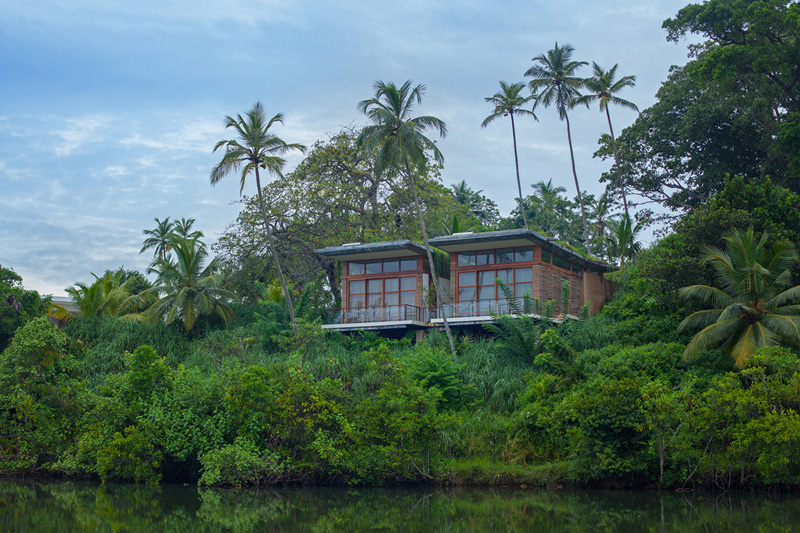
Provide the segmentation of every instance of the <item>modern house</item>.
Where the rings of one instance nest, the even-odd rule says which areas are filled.
[[[430,239],[430,244],[449,253],[452,303],[445,304],[441,311],[454,324],[474,324],[492,320],[490,313],[506,314],[511,312],[508,295],[512,295],[518,306],[524,308],[526,295],[540,303],[555,301],[555,312],[565,315],[577,315],[581,307],[588,303],[590,314],[595,312],[613,295],[613,284],[602,275],[616,268],[608,264],[589,259],[567,247],[530,230],[516,229],[481,233],[466,232]],[[564,293],[568,293],[568,302],[562,302]],[[440,323],[442,319],[437,317],[432,323]],[[499,278],[506,291],[496,282]]]
[[[407,330],[424,329],[430,326],[430,306],[428,302],[433,291],[430,266],[423,246],[410,240],[401,240],[366,244],[355,243],[315,250],[318,254],[342,261],[341,308],[330,310],[325,328],[339,331],[374,330],[400,330],[401,334]],[[449,284],[446,257],[439,251],[439,268],[434,268],[445,285]]]
[[[423,245],[407,240],[365,244],[355,243],[315,250],[321,255],[342,261],[341,309],[331,310],[325,328],[339,331],[372,330],[393,330],[397,333],[441,326],[443,314],[453,326],[470,326],[493,320],[491,313],[506,314],[513,311],[514,301],[521,310],[528,303],[555,302],[555,312],[564,315],[576,315],[582,306],[589,303],[591,313],[596,312],[613,293],[613,284],[602,275],[616,268],[608,264],[590,259],[531,230],[517,229],[480,233],[465,232],[431,239],[430,244],[436,248],[435,270],[446,293],[442,308],[436,308],[430,269]],[[568,303],[560,301],[568,293]],[[535,309],[524,309],[533,314]]]

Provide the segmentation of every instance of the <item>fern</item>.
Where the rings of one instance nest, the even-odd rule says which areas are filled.
[[[510,314],[497,314],[489,312],[494,319],[494,323],[486,323],[483,327],[488,331],[494,334],[501,349],[518,357],[533,359],[537,354],[541,353],[541,337],[544,332],[553,328],[552,318],[555,302],[550,301],[543,304],[538,298],[531,298],[529,294],[525,294],[521,300],[515,297],[512,289],[498,278],[496,281],[506,300]],[[531,316],[530,311],[534,312],[535,316]]]

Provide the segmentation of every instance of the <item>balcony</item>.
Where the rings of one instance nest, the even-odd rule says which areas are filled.
[[[359,329],[370,330],[397,329],[416,329],[423,328],[429,325],[431,313],[427,308],[423,308],[416,306],[403,304],[399,305],[376,306],[352,309],[348,310],[337,308],[327,310],[323,328],[341,331],[354,331]]]
[[[473,301],[444,304],[440,311],[436,311],[431,321],[434,325],[439,326],[443,324],[442,313],[448,319],[448,323],[452,325],[475,325],[493,321],[493,315],[509,315],[520,314],[537,318],[542,318],[544,305],[537,299],[531,299],[528,295],[510,300],[506,299]],[[559,321],[551,319],[555,322]]]

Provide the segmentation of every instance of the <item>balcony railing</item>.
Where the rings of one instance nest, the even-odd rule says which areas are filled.
[[[406,304],[400,305],[377,306],[345,310],[340,308],[328,309],[325,324],[344,324],[367,323],[384,322],[407,321],[428,322],[430,318],[430,312],[428,309]]]
[[[435,318],[441,318],[443,312],[447,318],[486,316],[491,313],[504,315],[505,314],[513,314],[520,311],[524,314],[540,314],[541,310],[534,309],[540,306],[538,301],[533,301],[528,297],[518,297],[509,302],[509,299],[472,301],[444,304],[441,310],[435,313]]]

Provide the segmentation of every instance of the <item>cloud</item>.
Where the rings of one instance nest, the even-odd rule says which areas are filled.
[[[116,177],[124,175],[128,173],[127,169],[122,166],[109,166],[104,169],[104,173],[111,177]]]
[[[97,116],[89,116],[82,118],[74,118],[66,119],[67,129],[57,130],[53,133],[62,139],[62,143],[54,146],[53,149],[56,155],[60,157],[70,155],[84,144],[101,139],[101,130],[106,129],[110,121],[107,117]]]

